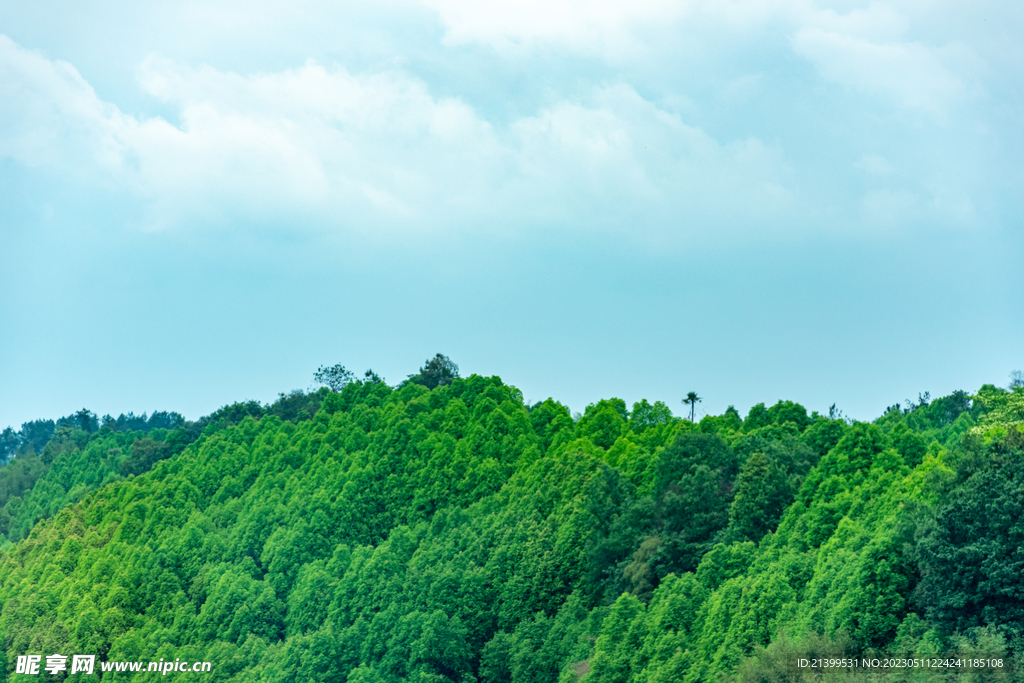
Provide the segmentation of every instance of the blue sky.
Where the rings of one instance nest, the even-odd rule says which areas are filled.
[[[440,350],[469,373],[498,374],[534,401],[553,396],[577,410],[602,397],[663,399],[680,415],[687,390],[704,396],[703,413],[789,398],[824,412],[832,402],[854,418],[871,419],[897,400],[1007,382],[1009,372],[1024,367],[1024,6],[1011,2],[748,0],[713,2],[510,2],[57,2],[0,4],[0,426],[67,414],[84,406],[101,414],[166,409],[196,418],[226,403],[307,387],[317,366],[340,362],[360,372],[370,366],[394,384]]]

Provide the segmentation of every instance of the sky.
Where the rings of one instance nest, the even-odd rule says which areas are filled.
[[[852,418],[871,420],[895,402],[1008,383],[1009,372],[1024,367],[1024,5],[1019,2],[748,0],[706,2],[537,0],[213,1],[0,2],[0,427],[90,409],[100,415],[173,409],[193,420],[226,404],[310,387],[317,367],[341,363],[360,374],[369,367],[395,385],[441,351],[467,374],[498,375],[534,402],[551,396],[578,412],[600,398],[663,400],[680,416],[687,391],[702,396],[697,415],[789,399],[826,414],[832,404]]]

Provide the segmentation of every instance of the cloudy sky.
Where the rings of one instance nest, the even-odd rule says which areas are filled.
[[[850,416],[870,420],[896,401],[1005,382],[1024,362],[1024,9],[1020,2],[751,0],[677,1],[480,0],[231,2],[38,0],[0,3],[0,427],[89,407],[100,414],[168,409],[196,418],[230,402],[308,387],[316,367],[340,362],[360,372],[370,366],[394,384],[440,350],[461,365],[463,373],[498,374],[534,401],[552,396],[578,410],[600,397],[664,399],[679,414],[686,391],[698,391],[704,413],[789,398],[824,412],[833,402]]]

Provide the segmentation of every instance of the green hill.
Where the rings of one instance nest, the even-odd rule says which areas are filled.
[[[143,434],[108,429],[59,431],[43,451],[49,462],[32,470],[15,459],[5,467],[34,472],[27,487],[13,488],[3,521],[10,539],[0,559],[0,633],[10,681],[20,654],[93,653],[103,660],[205,660],[212,671],[187,677],[207,681],[307,681],[349,683],[613,683],[738,680],[799,680],[785,670],[794,652],[981,653],[1014,660],[1024,623],[1024,390],[983,389],[891,410],[870,425],[823,417],[787,401],[691,422],[674,417],[663,404],[599,401],[576,419],[555,400],[526,406],[520,392],[497,379],[474,376],[431,388],[410,381],[395,390],[371,376],[334,391],[283,396],[274,409],[239,403],[200,423]],[[132,673],[107,672],[101,680],[128,680]],[[946,680],[926,671],[906,680]]]

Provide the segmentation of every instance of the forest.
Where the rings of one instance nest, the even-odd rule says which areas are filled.
[[[275,403],[237,402],[193,422],[174,412],[98,417],[87,409],[58,420],[40,420],[3,431],[0,476],[0,634],[5,681],[30,680],[14,668],[20,654],[93,653],[103,660],[187,659],[213,662],[210,673],[174,675],[198,681],[286,683],[661,683],[805,681],[1006,681],[1024,679],[1024,386],[1020,381],[893,405],[871,423],[811,412],[791,399],[694,419],[695,393],[681,418],[663,402],[600,400],[576,415],[553,398],[530,404],[519,390],[496,377],[460,377],[456,365],[440,354],[395,387],[371,371],[359,378],[339,365],[317,371],[319,389],[281,394]],[[967,674],[928,669],[826,675],[793,669],[795,658],[945,656],[997,658],[1004,668]],[[59,672],[50,680],[147,680],[155,674]]]

